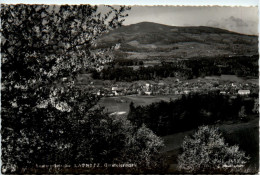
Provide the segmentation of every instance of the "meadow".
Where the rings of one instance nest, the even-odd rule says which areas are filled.
[[[179,97],[180,96],[176,95],[172,94],[173,95],[165,95],[149,96],[139,95],[141,96],[133,95],[124,96],[108,97],[104,97],[99,101],[97,105],[103,107],[105,107],[105,111],[109,113],[117,112],[121,112],[123,111],[127,113],[129,112],[129,106],[131,102],[133,102],[135,106],[145,106],[154,103],[154,102],[165,101],[170,102],[168,101],[173,100]]]

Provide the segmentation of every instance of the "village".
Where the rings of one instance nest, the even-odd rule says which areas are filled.
[[[179,95],[179,94],[202,93],[206,93],[214,91],[223,95],[243,95],[258,94],[258,88],[257,84],[249,81],[240,81],[224,80],[213,78],[209,78],[200,78],[188,80],[181,80],[177,78],[169,78],[162,80],[153,81],[147,80],[128,82],[116,82],[105,80],[107,81],[97,80],[90,80],[84,83],[78,81],[79,84],[83,86],[89,90],[94,94],[98,96],[109,97],[115,96],[136,95],[145,95],[149,96],[154,95],[154,96],[159,95],[170,95],[174,94]]]

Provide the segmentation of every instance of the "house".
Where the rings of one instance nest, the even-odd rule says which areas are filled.
[[[117,91],[118,89],[118,87],[112,87],[112,91]]]
[[[146,83],[144,88],[145,88],[146,91],[149,91],[150,87],[150,84]]]
[[[147,95],[151,95],[153,93],[149,91],[146,91],[145,94]]]
[[[160,86],[164,86],[164,83],[163,82],[159,82],[158,85]]]
[[[112,92],[115,96],[122,95],[123,95],[123,93],[124,89],[120,87],[112,87]]]
[[[105,96],[107,93],[103,90],[98,90],[98,93],[97,91],[96,95],[101,96]]]
[[[117,96],[118,95],[119,95],[117,91],[118,91],[118,87],[112,87],[112,93]]]
[[[114,112],[108,115],[111,115],[109,116],[114,115],[123,115],[127,113],[124,111],[117,111],[119,112]]]
[[[183,93],[185,94],[189,94],[191,92],[188,90],[184,90]]]
[[[236,87],[237,85],[233,83],[231,85],[232,87]]]
[[[116,43],[115,50],[118,50],[121,46],[121,44],[119,42],[117,45]]]
[[[238,94],[241,95],[249,95],[250,94],[250,90],[238,90]]]

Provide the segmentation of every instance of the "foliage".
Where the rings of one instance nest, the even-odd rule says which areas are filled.
[[[176,100],[168,102],[163,101],[150,104],[146,106],[135,106],[130,104],[130,110],[128,115],[128,119],[136,125],[140,127],[143,123],[154,132],[159,135],[167,135],[175,133],[189,130],[194,129],[201,125],[205,125],[214,124],[221,121],[236,121],[240,120],[239,116],[239,112],[242,106],[244,106],[244,115],[248,115],[253,114],[252,109],[254,105],[254,98],[250,99],[238,96],[234,100],[229,96],[224,96],[215,91],[210,93],[206,94],[193,93],[195,94],[184,95],[180,98]]]
[[[144,126],[137,128],[130,123],[126,118],[115,115],[110,116],[99,111],[93,111],[86,115],[85,119],[78,124],[74,131],[67,131],[69,135],[67,136],[72,137],[71,133],[78,133],[76,134],[82,137],[78,138],[74,138],[73,143],[77,145],[77,149],[69,149],[75,152],[71,153],[72,152],[62,152],[63,155],[65,153],[68,158],[73,158],[73,154],[77,155],[76,159],[72,163],[82,164],[80,163],[100,163],[100,165],[107,163],[111,164],[130,163],[137,165],[137,169],[141,169],[143,167],[148,169],[152,169],[156,166],[161,166],[160,162],[158,161],[159,157],[160,150],[163,146],[162,140],[157,136],[153,134],[151,130]]]
[[[242,106],[238,114],[238,117],[242,120],[246,120],[247,114],[246,116],[245,110],[245,106]]]
[[[233,168],[235,170],[239,172],[239,168],[244,167],[247,162],[250,158],[242,151],[240,151],[237,145],[233,146],[229,146],[224,140],[224,139],[221,135],[216,128],[211,128],[207,126],[201,126],[198,130],[192,137],[186,137],[183,142],[182,146],[183,152],[178,158],[178,165],[179,169],[183,170],[186,172],[208,172],[226,171]]]
[[[255,101],[254,106],[252,110],[254,113],[258,114],[259,112],[259,98],[256,98]]]
[[[247,165],[249,166],[247,167],[250,172],[251,173],[255,173],[259,171],[259,130],[258,123],[255,123],[255,127],[252,126],[248,127],[244,127],[231,133],[227,131],[222,133],[224,137],[226,142],[232,145],[235,144],[239,144],[240,149],[241,149],[246,152],[246,154],[250,155],[250,159]]]
[[[256,77],[258,72],[258,66],[257,62],[258,58],[258,54],[250,57],[244,56],[238,56],[230,58],[193,58],[186,60],[180,60],[173,62],[160,62],[162,63],[157,65],[145,67],[144,68],[143,63],[138,65],[138,59],[135,60],[121,59],[116,60],[105,69],[100,72],[93,71],[93,78],[98,79],[113,80],[120,81],[124,81],[149,80],[153,80],[159,78],[173,77],[177,77],[181,78],[188,79],[199,77],[210,76],[215,75],[228,74],[235,75],[243,77],[248,76],[252,76]],[[134,65],[139,66],[139,69],[134,69],[128,66],[132,66]]]
[[[161,140],[145,127],[137,128],[130,125],[128,121],[114,118],[105,114],[100,110],[90,110],[99,101],[96,96],[74,85],[74,78],[81,69],[98,68],[111,60],[111,48],[99,50],[95,48],[95,40],[104,33],[121,25],[126,16],[125,11],[129,10],[128,6],[117,9],[109,6],[110,11],[103,15],[97,13],[97,7],[88,5],[72,6],[22,5],[1,5],[2,68],[1,110],[2,124],[2,172],[15,171],[19,172],[20,168],[33,168],[37,165],[46,165],[57,164],[74,166],[78,164],[98,161],[103,162],[128,162],[132,161],[142,165],[146,162],[145,166],[152,166],[156,163],[154,158],[162,145]]]
[[[157,161],[161,158],[159,154],[161,149],[164,145],[162,139],[154,134],[153,132],[144,125],[141,126],[141,127],[137,129],[137,130],[131,139],[128,143],[128,148],[130,148],[126,151],[128,152],[128,156],[132,156],[132,161],[137,162],[138,166],[139,164],[140,169],[144,168],[151,167],[155,169],[162,166],[160,161]],[[138,153],[138,155],[135,154]]]

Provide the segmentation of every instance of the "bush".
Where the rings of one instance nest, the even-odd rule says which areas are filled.
[[[248,154],[250,155],[250,159],[247,164],[248,171],[250,171],[250,173],[256,173],[258,172],[259,162],[259,127],[255,127],[251,126],[250,128],[241,128],[231,133],[227,132],[223,132],[223,136],[224,136],[227,143],[232,144],[239,144],[240,148]]]
[[[143,168],[148,169],[152,169],[155,167],[160,167],[161,165],[159,160],[160,158],[160,150],[164,145],[162,139],[157,136],[149,129],[145,126],[138,128],[132,125],[129,120],[125,117],[113,115],[109,115],[96,111],[88,116],[84,122],[76,129],[79,136],[75,141],[79,140],[78,142],[81,146],[78,145],[76,156],[81,159],[74,161],[80,163],[86,163],[87,157],[92,159],[87,161],[87,162],[92,163],[100,163],[101,165],[106,163],[111,164],[118,164],[127,163],[136,164],[137,167],[136,170],[137,171]],[[86,150],[90,150],[87,153]]]
[[[249,157],[245,155],[245,152],[239,150],[238,145],[230,146],[226,143],[225,143],[224,139],[221,135],[216,128],[211,128],[207,126],[201,126],[198,130],[192,137],[187,137],[185,138],[182,146],[183,152],[182,154],[178,156],[178,166],[180,170],[187,172],[216,172],[237,171],[241,171],[249,159]]]
[[[137,130],[129,141],[130,141],[128,145],[129,149],[127,152],[130,152],[127,154],[132,154],[134,159],[132,161],[137,163],[141,168],[156,168],[161,167],[160,156],[160,151],[161,149],[164,145],[162,139],[154,134],[153,132],[144,125],[141,126],[141,127],[137,129]]]

